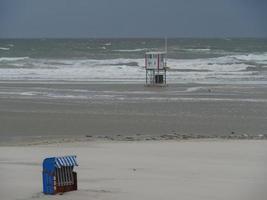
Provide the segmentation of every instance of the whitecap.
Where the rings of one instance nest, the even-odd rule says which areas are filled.
[[[239,55],[231,56],[234,58],[241,61],[254,62],[255,62],[259,64],[267,64],[267,52],[259,54],[251,54]]]
[[[189,49],[180,49],[180,50],[192,52],[207,52],[212,50],[208,48],[197,48],[193,49],[187,48]]]
[[[20,95],[27,96],[34,96],[38,94],[38,92],[32,92],[28,91],[30,92],[24,92],[20,93]]]
[[[140,52],[148,50],[145,48],[141,48],[139,49],[124,49],[112,50],[115,52]]]
[[[10,48],[2,47],[0,47],[0,51],[1,50],[7,51],[11,49]]]
[[[29,59],[29,57],[0,57],[0,62],[3,61],[15,61]]]

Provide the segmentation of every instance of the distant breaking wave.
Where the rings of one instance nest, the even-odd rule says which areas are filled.
[[[103,82],[107,81],[122,82],[145,82],[145,71],[144,67],[145,63],[144,58],[134,59],[123,58],[115,59],[53,59],[21,57],[0,57],[0,80],[12,80],[57,81],[94,81]],[[266,74],[267,64],[261,64],[267,61],[267,53],[257,54],[230,55],[214,58],[182,59],[168,59],[168,66],[170,69],[167,73],[168,78],[167,79],[168,83],[240,83],[249,83],[256,82],[267,83],[267,76]]]
[[[234,58],[238,60],[251,62],[255,62],[259,64],[267,64],[267,52],[260,54],[251,54],[243,55],[239,55],[231,56]]]
[[[194,49],[180,49],[180,50],[194,52],[204,52],[211,51],[211,49],[207,48],[200,49],[196,48]]]
[[[3,61],[17,61],[22,60],[29,59],[29,57],[0,57],[0,62]]]
[[[11,49],[10,48],[2,47],[0,47],[0,51],[1,50],[7,51]]]
[[[143,48],[139,49],[126,49],[112,50],[115,52],[140,52],[148,50],[149,49]]]

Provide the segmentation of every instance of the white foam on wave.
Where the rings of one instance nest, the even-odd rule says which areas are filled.
[[[180,50],[192,52],[208,52],[212,50],[208,48],[198,48],[192,49],[189,48],[185,49],[178,49]]]
[[[188,88],[184,91],[187,92],[194,92],[199,91],[205,88],[203,87],[191,87],[189,88]]]
[[[168,59],[168,66],[172,69],[197,70],[220,72],[223,71],[236,71],[245,70],[248,65],[243,63],[239,63],[231,57],[220,57],[218,58],[198,59],[179,59],[181,60],[173,59]]]
[[[231,56],[234,58],[241,61],[255,62],[259,64],[267,64],[267,52],[259,54],[251,54],[243,55],[239,55]]]
[[[2,47],[0,47],[0,51],[1,50],[7,51],[11,49],[10,48]]]
[[[103,44],[106,46],[111,46],[113,44],[110,42]]]
[[[102,60],[57,60],[35,59],[30,59],[26,62],[22,62],[21,68],[0,68],[0,79],[9,80],[21,80],[25,79],[32,80],[60,80],[85,81],[94,80],[98,81],[105,80],[128,80],[139,79],[140,75],[143,75],[143,68],[136,66],[128,66],[127,63],[133,61],[137,62],[141,62],[142,59],[138,60],[132,59],[124,59]],[[27,68],[30,63],[31,67]],[[18,62],[14,64],[18,65]]]
[[[0,62],[3,61],[15,61],[29,59],[29,57],[0,57]]]
[[[141,52],[149,50],[146,48],[140,48],[138,49],[124,49],[112,50],[115,52]]]
[[[34,96],[40,94],[40,92],[30,91],[28,92],[24,92],[20,93],[20,95],[25,96]]]
[[[20,57],[16,58],[0,58],[0,61],[9,61],[8,66],[13,65],[17,67],[4,68],[0,68],[0,80],[18,80],[57,81],[100,81],[139,82],[144,82],[145,78],[144,64],[144,59],[127,59],[123,58],[117,59],[105,59],[101,60],[89,59],[36,59],[25,57]],[[168,59],[168,66],[172,69],[168,73],[168,83],[187,82],[225,82],[237,80],[240,81],[267,81],[267,77],[254,71],[247,71],[246,68],[252,65],[241,62],[235,56],[224,56],[222,57],[214,58],[192,59]],[[4,62],[2,66],[6,66]]]

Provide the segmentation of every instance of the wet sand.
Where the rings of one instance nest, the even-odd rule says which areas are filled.
[[[142,135],[159,136],[169,134],[213,136],[227,136],[231,135],[256,136],[263,137],[267,132],[267,85],[204,85],[190,84],[170,85],[165,88],[155,88],[145,87],[141,84],[121,84],[107,83],[103,84],[82,82],[39,83],[35,82],[12,82],[6,81],[0,83],[0,143],[46,137],[54,138],[58,137],[62,138],[88,136],[112,136],[122,135],[127,136]]]

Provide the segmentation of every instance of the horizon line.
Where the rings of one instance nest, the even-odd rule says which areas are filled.
[[[21,39],[36,39],[40,40],[53,39],[82,39],[80,40],[85,39],[160,39],[164,38],[171,39],[267,39],[267,35],[266,37],[263,36],[259,37],[255,36],[247,37],[241,36],[223,37],[188,37],[184,36],[180,37],[165,37],[167,36],[159,37],[160,36],[155,37],[137,36],[133,37],[129,36],[125,37],[0,37],[0,40],[16,39],[20,40]]]

